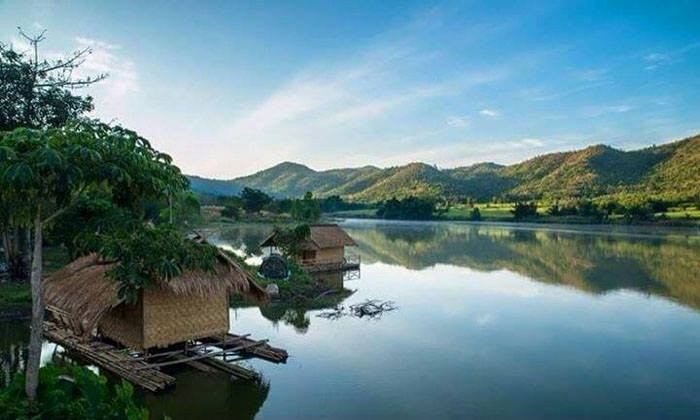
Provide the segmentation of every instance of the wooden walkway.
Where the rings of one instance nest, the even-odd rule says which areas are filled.
[[[124,351],[104,342],[96,341],[83,342],[68,330],[61,328],[56,324],[49,322],[44,322],[44,334],[47,339],[61,346],[71,353],[86,361],[129,381],[134,384],[153,392],[162,390],[175,383],[175,378],[162,372],[158,369],[150,368],[145,361],[134,360]],[[143,368],[137,370],[133,368]]]
[[[258,373],[234,363],[234,361],[255,357],[276,363],[285,363],[289,355],[285,350],[268,345],[266,340],[254,340],[245,335],[228,334],[224,337],[209,337],[175,348],[147,354],[139,354],[100,340],[96,338],[86,341],[76,336],[69,330],[47,320],[44,324],[44,334],[47,339],[63,347],[69,354],[74,355],[88,363],[93,364],[136,385],[153,392],[160,391],[174,385],[176,379],[161,370],[171,366],[184,364],[205,372],[221,371],[241,379],[248,380],[258,378]]]

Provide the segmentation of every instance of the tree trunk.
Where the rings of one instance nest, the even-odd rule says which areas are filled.
[[[9,233],[5,231],[2,234],[3,247],[4,257],[6,264],[8,264],[8,272],[9,270],[10,252],[9,245],[10,247],[9,238]]]
[[[24,242],[22,248],[22,256],[21,254],[22,268],[24,269],[24,273],[23,280],[24,280],[30,277],[30,270],[32,258],[32,251],[33,253],[32,244],[32,239],[31,228],[28,227],[23,229]]]
[[[42,248],[43,242],[42,233],[42,221],[38,213],[34,223],[34,246],[32,262],[31,275],[32,313],[30,337],[28,355],[26,369],[26,377],[25,390],[31,404],[36,401],[39,376],[40,361],[42,342],[42,333],[44,316],[42,266]]]

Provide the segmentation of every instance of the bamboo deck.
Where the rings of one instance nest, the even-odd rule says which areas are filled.
[[[144,389],[154,392],[161,391],[175,384],[175,378],[163,372],[163,368],[184,364],[205,372],[221,371],[240,379],[249,380],[257,378],[258,374],[232,362],[246,358],[256,357],[276,363],[285,363],[289,355],[285,350],[268,345],[266,340],[254,340],[245,335],[228,334],[224,337],[208,337],[176,348],[149,354],[139,354],[100,340],[96,337],[89,341],[82,340],[67,329],[54,322],[46,321],[44,325],[44,334],[47,339],[63,347],[69,354],[74,355],[88,363],[93,364]]]

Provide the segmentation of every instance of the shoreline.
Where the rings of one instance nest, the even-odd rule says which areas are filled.
[[[403,220],[360,217],[334,217],[330,219],[337,223],[350,222],[356,222],[365,223],[407,225],[419,223],[424,224],[433,224],[454,223],[488,227],[488,226],[521,230],[545,230],[574,233],[633,236],[644,237],[656,236],[663,237],[676,235],[700,237],[700,224],[693,226],[675,226],[620,224],[582,224],[524,222],[491,221],[487,220],[478,221],[439,219],[425,220]]]
[[[521,224],[546,225],[565,225],[588,226],[618,226],[641,227],[680,228],[695,228],[700,229],[700,219],[696,218],[686,219],[665,219],[645,221],[627,221],[622,219],[602,220],[575,218],[555,218],[552,216],[543,216],[535,218],[525,218],[520,220],[516,220],[512,218],[495,218],[483,217],[479,220],[472,220],[464,218],[435,217],[435,218],[419,220],[409,219],[386,219],[368,215],[339,212],[325,213],[322,217],[333,219],[355,219],[379,221],[427,222],[459,222],[478,223]]]

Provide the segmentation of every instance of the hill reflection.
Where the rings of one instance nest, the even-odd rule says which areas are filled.
[[[700,309],[700,237],[649,237],[610,235],[595,233],[575,233],[551,230],[520,229],[500,226],[437,223],[433,224],[385,224],[365,226],[347,225],[346,229],[360,245],[364,264],[379,262],[420,270],[440,263],[482,271],[509,270],[544,283],[568,285],[590,293],[603,293],[623,289],[628,289],[668,298],[695,309]]]

